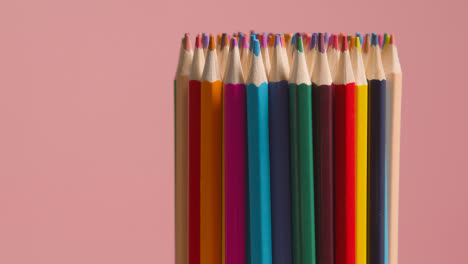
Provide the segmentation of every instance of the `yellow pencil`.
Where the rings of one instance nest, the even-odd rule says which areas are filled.
[[[352,36],[350,45],[352,46],[351,55],[351,59],[356,82],[356,161],[356,264],[367,264],[367,142],[367,123],[368,119],[367,115],[368,111],[368,89],[361,49],[360,41]]]

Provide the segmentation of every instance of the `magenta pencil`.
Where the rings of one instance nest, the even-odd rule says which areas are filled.
[[[246,113],[246,88],[243,75],[238,47],[236,38],[231,38],[231,48],[227,64],[226,75],[224,89],[224,129],[225,133],[224,140],[225,154],[224,152],[225,176],[225,264],[244,264],[246,259],[245,251],[246,231],[245,201],[246,159],[246,137],[245,133]]]
[[[382,49],[383,43],[384,39],[383,41],[383,36],[384,35],[380,34],[378,36],[378,43],[380,48]]]

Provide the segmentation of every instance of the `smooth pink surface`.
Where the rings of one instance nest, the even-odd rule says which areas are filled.
[[[5,0],[0,2],[0,263],[11,264],[125,264],[173,263],[173,98],[173,80],[181,38],[184,32],[213,32],[247,30],[284,32],[289,31],[372,32],[390,32],[396,35],[404,76],[401,170],[400,264],[462,263],[466,258],[466,239],[468,235],[468,172],[467,65],[466,2],[461,0],[409,1],[350,1],[339,4],[333,1],[302,1],[297,7],[284,1],[237,1],[232,3],[206,0],[181,2],[149,0],[86,0],[74,1],[52,0]]]

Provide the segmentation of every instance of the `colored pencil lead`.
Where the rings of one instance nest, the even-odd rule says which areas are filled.
[[[196,36],[195,47],[198,48],[202,48],[201,36],[199,34]]]
[[[209,50],[213,50],[212,51],[216,49],[216,43],[213,35],[210,35],[209,40],[209,44],[208,46]]]
[[[378,38],[378,37],[376,33],[372,33],[371,44],[371,46],[377,46],[379,45]]]
[[[187,51],[191,51],[192,49],[192,47],[190,39],[189,34],[185,34],[184,41],[184,49]]]
[[[209,48],[208,47],[209,41],[209,37],[208,34],[203,33],[202,35],[202,39],[203,49]]]
[[[247,40],[247,37],[246,36],[242,36],[241,41],[241,47],[248,49],[249,47]]]

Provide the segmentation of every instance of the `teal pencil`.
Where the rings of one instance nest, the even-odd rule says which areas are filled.
[[[249,74],[247,81],[247,123],[248,189],[249,206],[248,221],[249,225],[248,244],[250,248],[248,252],[249,263],[254,264],[272,264],[271,217],[270,182],[269,145],[268,102],[268,82],[263,63],[258,39],[253,39],[253,45],[252,56]]]
[[[297,247],[297,235],[299,235],[299,249],[294,250],[300,255],[295,255],[294,263],[308,263],[312,264],[316,263],[315,231],[314,198],[313,157],[312,113],[312,89],[304,52],[302,37],[298,34],[295,39],[295,51],[292,70],[289,83],[290,91],[291,131],[292,142],[293,142],[291,151],[295,160],[291,165],[296,168],[292,169],[293,185],[293,194],[299,192],[299,200],[295,199],[293,222],[295,224],[299,223],[299,228],[294,228],[296,234],[294,247]]]

